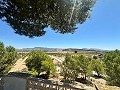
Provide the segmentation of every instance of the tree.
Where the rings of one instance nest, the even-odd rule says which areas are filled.
[[[7,53],[6,51],[7,56],[7,60],[9,64],[12,64],[16,62],[17,54],[16,49],[15,48],[11,46],[7,46],[6,49]]]
[[[46,78],[49,78],[50,73],[51,74],[55,74],[56,72],[56,68],[53,62],[51,61],[53,60],[44,60],[46,61],[42,61],[42,65],[41,70],[42,72],[46,71]]]
[[[15,48],[11,46],[8,46],[5,48],[3,43],[1,41],[0,43],[0,74],[3,74],[8,72],[13,64],[15,63],[16,58],[17,54]]]
[[[74,53],[77,53],[77,51],[74,51]]]
[[[33,71],[37,72],[38,76],[39,76],[40,73],[45,71],[47,74],[47,76],[51,75],[49,74],[55,71],[55,66],[52,61],[52,60],[48,55],[41,51],[36,51],[34,50],[30,52],[26,61],[26,66],[27,66],[29,71]]]
[[[93,56],[93,59],[97,59],[98,57],[97,56]]]
[[[22,35],[29,36],[29,37],[40,36],[44,35],[47,32],[43,29],[49,26],[54,30],[57,32],[64,34],[65,33],[72,33],[74,32],[76,28],[76,24],[81,23],[81,24],[86,21],[86,19],[90,17],[90,12],[96,0],[0,0],[0,19],[1,19],[9,24],[15,31],[15,33]]]
[[[94,70],[97,74],[99,78],[100,76],[100,75],[105,73],[104,70],[104,63],[101,61],[97,59],[93,59],[92,62],[92,66],[93,72]]]
[[[120,86],[120,51],[118,50],[114,50],[116,51],[112,51],[105,54],[104,57],[105,66],[107,66],[105,68],[107,76],[108,76],[107,79],[109,84],[113,85]]]
[[[64,76],[65,82],[73,83],[77,77],[79,72],[78,69],[77,65],[77,61],[70,55],[72,54],[67,53],[65,59],[62,64],[61,67],[61,71],[62,69],[61,74]]]
[[[5,50],[4,45],[1,41],[0,44],[0,61],[2,59],[5,54]]]
[[[81,55],[77,57],[78,61],[77,59],[78,62],[77,62],[79,66],[80,70],[80,73],[84,74],[84,78],[86,81],[87,76],[91,74],[92,73],[92,69],[91,62],[88,57],[86,57],[82,55]]]
[[[6,49],[7,52],[15,52],[15,48],[11,46],[7,46]]]
[[[4,57],[5,59],[5,50],[4,45],[1,41],[0,43],[0,73],[3,73],[3,71],[5,67],[4,63],[5,61]]]
[[[62,70],[62,72],[61,72],[64,77],[65,81],[66,82],[70,82],[70,83],[75,81],[76,77],[77,78],[80,73],[83,74],[84,74],[84,80],[86,80],[86,77],[91,74],[92,70],[91,63],[89,59],[89,58],[86,57],[82,55],[78,56],[71,56],[71,55],[67,53],[65,59],[62,64],[61,66]]]

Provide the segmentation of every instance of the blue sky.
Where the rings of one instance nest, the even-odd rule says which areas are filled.
[[[20,48],[39,47],[46,47],[65,48],[92,48],[107,49],[112,50],[116,49],[120,49],[120,0],[97,0],[97,2],[94,7],[92,12],[91,13],[91,18],[89,19],[87,19],[87,21],[81,25],[78,25],[78,28],[74,34],[67,34],[61,35],[63,34],[56,33],[49,28],[46,29],[47,31],[46,35],[41,37],[33,38],[33,39],[15,34],[13,29],[8,25],[4,22],[0,21],[0,40],[2,43],[3,41],[6,46],[11,45],[15,47],[16,48]]]

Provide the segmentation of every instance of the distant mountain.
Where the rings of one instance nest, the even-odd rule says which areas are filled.
[[[32,48],[28,48],[18,49],[18,51],[25,51],[36,50],[49,51],[47,52],[52,51],[52,52],[63,51],[72,52],[76,51],[81,52],[85,51],[98,52],[110,52],[107,50],[105,50],[93,48],[87,49],[89,48],[81,48],[83,49],[75,48],[68,48],[64,49],[58,48],[54,48],[40,47],[36,47]]]
[[[53,48],[41,47],[36,47],[32,48],[28,48],[18,49],[18,51],[25,51],[36,50],[49,51],[62,51],[62,49],[57,48]]]

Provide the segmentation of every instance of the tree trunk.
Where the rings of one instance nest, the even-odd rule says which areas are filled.
[[[49,70],[45,73],[47,74],[46,77],[48,79],[50,74],[50,70]]]
[[[98,76],[99,78],[100,76],[99,71],[96,71]]]
[[[37,71],[38,73],[37,77],[41,76],[40,75],[40,72],[42,71]]]
[[[84,77],[85,81],[87,76],[85,72],[85,79]]]

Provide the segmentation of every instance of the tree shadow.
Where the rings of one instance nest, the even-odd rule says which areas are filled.
[[[92,82],[88,80],[86,80],[83,78],[77,78],[74,80],[83,84],[86,84],[88,86],[92,86],[93,87],[94,86]]]
[[[50,77],[46,74],[42,74],[38,76],[37,74],[36,78],[47,79]]]
[[[96,75],[91,76],[96,79],[106,79],[104,77]]]

